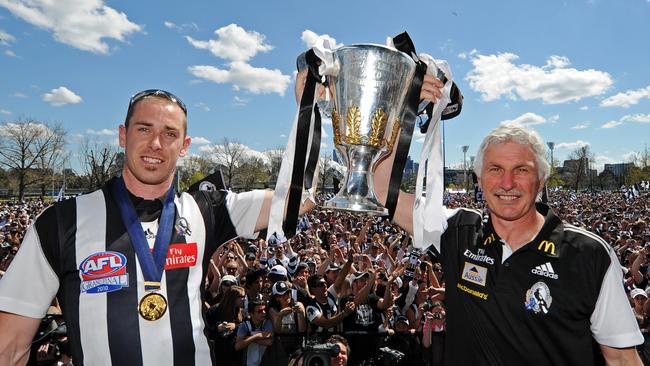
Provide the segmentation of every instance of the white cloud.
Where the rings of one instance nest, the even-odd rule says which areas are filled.
[[[544,68],[564,68],[570,65],[570,61],[567,57],[561,56],[554,55],[550,56]]]
[[[209,112],[211,110],[208,105],[202,102],[200,102],[195,104],[195,107],[199,108],[206,112]]]
[[[601,128],[606,129],[608,129],[616,127],[624,123],[622,121],[612,120],[602,125]]]
[[[4,53],[6,56],[13,57],[17,57],[15,53],[11,50],[5,50]]]
[[[583,106],[579,108],[580,110],[585,111],[589,109],[589,107],[585,105],[586,106]]]
[[[68,104],[76,104],[81,102],[82,98],[67,88],[63,86],[51,90],[50,92],[43,95],[43,100],[49,103],[53,106],[62,106]]]
[[[512,120],[505,120],[501,122],[501,125],[511,124],[520,125],[525,125],[529,126],[543,124],[547,122],[546,118],[531,112],[528,112]]]
[[[89,129],[85,131],[87,132],[86,133],[90,135],[108,136],[112,136],[117,135],[117,130],[115,129],[105,129],[97,130]]]
[[[211,144],[211,141],[204,137],[198,136],[191,138],[191,143],[197,145],[204,145]]]
[[[526,64],[516,64],[515,61],[520,57],[512,53],[502,53],[495,55],[482,55],[477,53],[471,56],[471,61],[474,67],[467,75],[465,79],[470,83],[470,87],[481,94],[482,101],[493,101],[505,97],[514,100],[520,99],[525,100],[540,99],[547,104],[556,104],[580,100],[587,97],[603,94],[613,83],[611,76],[605,72],[591,69],[585,70],[578,70],[574,68],[567,68],[569,61],[566,57],[556,56],[551,56],[544,67]]]
[[[226,70],[220,69],[216,67],[207,65],[201,65],[189,66],[188,71],[194,76],[202,79],[214,82],[218,84],[229,83],[233,83],[233,89],[238,91],[242,88],[254,94],[259,94],[276,93],[283,96],[290,82],[290,77],[287,75],[283,75],[281,71],[277,69],[272,70],[264,68],[256,68],[243,62],[236,61],[230,64],[230,69]]]
[[[638,156],[639,155],[635,152],[628,152],[623,154],[622,155],[623,161],[628,162],[633,162],[637,160]]]
[[[583,123],[579,123],[572,127],[570,128],[573,129],[585,129],[590,126],[590,122],[581,122]]]
[[[320,148],[323,149],[328,149],[328,145],[329,146],[327,143],[323,142],[321,142]]]
[[[254,94],[264,94],[271,93],[284,94],[290,82],[290,77],[283,74],[280,70],[254,67],[246,63],[259,52],[268,52],[274,48],[265,43],[265,36],[255,31],[248,31],[235,24],[230,24],[215,31],[217,38],[213,40],[203,41],[194,39],[186,36],[187,41],[196,48],[209,50],[214,56],[230,61],[227,68],[220,68],[209,65],[196,65],[188,67],[188,71],[196,77],[220,84],[231,83],[236,91],[244,89]],[[241,105],[244,101],[235,99],[235,105]]]
[[[320,35],[310,30],[307,29],[301,33],[301,39],[307,48],[313,47],[319,39],[323,39],[323,40],[328,42],[332,48],[337,48],[341,46],[340,44],[337,44],[336,39],[327,34]]]
[[[141,26],[128,20],[127,15],[105,5],[103,0],[76,0],[62,1],[40,0],[0,0],[0,6],[4,7],[14,15],[35,26],[53,33],[53,37],[57,41],[82,50],[100,54],[109,54],[109,45],[103,40],[112,39],[123,42],[128,35],[142,30]]]
[[[555,145],[555,149],[559,149],[574,150],[578,148],[590,145],[590,143],[585,141],[579,140],[572,142],[568,142],[556,143]]]
[[[475,49],[473,49],[469,52],[463,52],[457,55],[458,58],[464,60],[465,60],[472,57],[477,54],[478,54],[478,51]]]
[[[621,107],[626,108],[632,105],[638,104],[641,99],[645,98],[650,99],[650,86],[640,89],[633,90],[629,90],[609,97],[601,101],[600,106],[603,107]]]
[[[8,115],[12,114],[12,112],[8,110],[2,109],[0,109],[0,114]]]
[[[631,122],[646,123],[650,123],[650,114],[635,114],[633,115],[627,115],[621,118],[621,121],[625,121],[625,122],[629,121]]]
[[[613,164],[618,162],[620,161],[615,160],[608,156],[604,155],[595,155],[594,158],[596,166],[596,170],[601,172],[604,168],[604,164]]]
[[[194,23],[188,23],[180,25],[178,25],[170,21],[164,21],[164,23],[163,23],[166,28],[174,30],[180,32],[185,30],[186,29],[190,29],[195,31],[199,30],[198,26]]]
[[[0,44],[3,45],[9,45],[9,43],[14,42],[15,42],[16,38],[12,35],[1,29],[0,30]],[[1,1],[0,3],[1,5]]]
[[[0,136],[7,136],[10,132],[14,133],[19,130],[25,128],[25,125],[14,123],[7,123],[0,126]],[[51,134],[53,131],[49,129],[47,125],[41,123],[27,122],[27,124],[29,127],[39,131],[44,134]]]
[[[230,25],[220,28],[215,31],[216,39],[205,41],[196,40],[188,36],[186,39],[190,44],[196,48],[209,50],[214,56],[231,61],[248,61],[259,52],[267,52],[273,49],[273,47],[265,43],[265,36],[255,31],[247,31],[243,28],[235,24]]]
[[[249,103],[250,99],[238,97],[239,96],[234,96],[233,99],[233,105],[238,107],[247,105]]]
[[[20,92],[16,92],[12,94],[13,97],[20,98],[24,98],[28,97],[24,94]]]

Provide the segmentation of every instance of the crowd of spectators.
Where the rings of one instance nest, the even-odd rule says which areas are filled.
[[[330,358],[333,365],[385,364],[442,365],[445,331],[445,307],[444,276],[433,252],[413,250],[411,239],[398,227],[384,219],[316,208],[301,219],[298,233],[291,238],[275,237],[253,240],[235,239],[221,246],[212,256],[205,282],[205,305],[207,332],[223,365],[268,365],[305,364],[310,357]],[[557,189],[549,192],[548,203],[561,218],[570,224],[588,229],[604,238],[618,254],[631,306],[648,341],[638,349],[645,364],[650,364],[650,263],[650,194],[646,189],[633,198],[623,192],[575,192]],[[24,203],[0,203],[0,277],[12,260],[27,226],[46,205],[42,200]],[[453,194],[445,197],[446,206],[484,208],[472,195]]]

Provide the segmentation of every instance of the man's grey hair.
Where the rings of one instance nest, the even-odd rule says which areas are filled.
[[[546,181],[550,174],[550,166],[546,158],[547,151],[546,145],[538,133],[526,127],[516,124],[505,124],[494,129],[485,137],[480,146],[475,160],[474,171],[480,178],[483,166],[485,153],[489,146],[501,143],[510,142],[514,142],[523,145],[529,146],[535,156],[539,179]]]

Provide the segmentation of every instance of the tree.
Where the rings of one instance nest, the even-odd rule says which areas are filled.
[[[219,144],[214,145],[212,148],[212,160],[218,165],[222,167],[222,171],[227,187],[231,187],[234,180],[238,172],[238,168],[241,168],[243,164],[247,161],[246,146],[235,140],[224,137]]]
[[[579,190],[581,183],[584,184],[591,173],[590,168],[591,165],[594,161],[594,155],[589,145],[585,145],[574,150],[569,156],[569,157],[573,162],[570,168],[571,173],[570,174],[571,180],[566,182],[572,184],[576,192]]]
[[[206,177],[214,171],[214,163],[206,156],[191,155],[179,161],[182,163],[176,167],[179,171],[180,185],[180,191],[186,191],[190,186]]]
[[[278,181],[277,180],[282,162],[285,149],[282,145],[273,149],[269,150],[263,153],[267,156],[269,163],[269,180],[272,182]]]
[[[91,190],[99,189],[111,178],[119,174],[121,169],[118,163],[119,148],[106,142],[92,141],[85,139],[80,143],[80,152],[81,164],[86,180],[86,186]]]
[[[250,190],[269,181],[269,171],[263,160],[257,157],[251,157],[243,162],[237,170],[237,176],[235,182],[238,187],[243,190]]]
[[[320,183],[322,193],[325,193],[326,184],[327,180],[333,176],[331,165],[333,161],[332,156],[329,152],[319,157],[318,167],[318,171],[319,175],[318,183]]]
[[[41,182],[45,162],[52,162],[58,160],[51,155],[61,154],[65,144],[65,131],[60,125],[51,126],[45,123],[29,119],[6,123],[0,126],[0,164],[13,172],[17,178],[18,186],[18,199],[23,201],[26,188]]]

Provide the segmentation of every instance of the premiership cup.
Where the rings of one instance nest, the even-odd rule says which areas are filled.
[[[331,114],[334,144],[347,168],[347,173],[342,183],[342,187],[336,196],[325,203],[324,207],[381,216],[388,214],[388,210],[378,202],[374,190],[373,177],[376,163],[384,157],[390,154],[397,141],[401,124],[400,119],[404,110],[406,96],[414,76],[416,65],[413,59],[405,53],[384,46],[368,44],[359,44],[341,47],[334,52],[335,60],[339,68],[337,75],[329,77],[329,88],[334,104]]]

